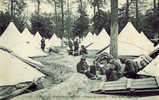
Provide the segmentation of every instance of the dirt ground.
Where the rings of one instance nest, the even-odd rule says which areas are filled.
[[[76,65],[80,60],[80,56],[75,57],[73,56],[69,56],[67,53],[67,52],[66,48],[59,48],[59,51],[61,51],[57,54],[53,53],[46,57],[34,58],[34,60],[39,61],[43,64],[45,68],[42,68],[46,70],[50,73],[50,74],[43,79],[42,82],[43,89],[30,93],[21,95],[13,98],[10,100],[140,100],[159,100],[159,96],[153,96],[139,97],[121,96],[96,94],[91,93],[91,89],[92,90],[99,87],[105,82],[103,81],[91,80],[89,79],[84,75],[77,73],[76,69]],[[89,52],[87,60],[88,64],[92,64],[92,62],[95,57],[95,55],[96,51],[92,51],[90,52]]]

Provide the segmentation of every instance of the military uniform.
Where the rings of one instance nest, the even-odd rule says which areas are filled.
[[[89,66],[85,60],[85,57],[82,57],[81,60],[77,65],[77,72],[82,73],[80,74],[85,74],[88,78],[93,79],[97,78],[96,77],[96,75],[94,74],[96,74],[93,70],[89,71]],[[92,66],[92,68],[93,68],[93,67]]]
[[[111,60],[110,61],[105,67],[107,69],[105,70],[106,76],[107,81],[113,81],[117,80],[122,77],[123,73],[121,71],[122,65],[120,61],[121,60],[116,59],[118,60],[113,59]]]
[[[68,42],[69,50],[68,51],[69,55],[72,55],[73,53],[73,43],[70,39]]]
[[[83,46],[81,46],[80,55],[88,54],[87,53],[87,49]]]
[[[69,49],[72,50],[73,50],[73,44],[71,40],[69,40],[68,45],[69,45]]]
[[[88,62],[82,61],[80,61],[77,65],[77,72],[84,74],[85,74],[89,67],[90,66],[86,63]]]
[[[74,43],[74,51],[78,51],[79,49],[79,44],[77,39]]]
[[[45,40],[46,39],[42,38],[41,43],[41,48],[44,52],[45,46]]]

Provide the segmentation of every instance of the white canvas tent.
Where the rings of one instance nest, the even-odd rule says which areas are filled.
[[[118,39],[118,55],[123,56],[139,56],[143,54],[146,54],[147,53],[144,49],[137,46],[131,43],[120,41]],[[110,48],[109,48],[105,50],[105,52],[110,53]]]
[[[145,40],[137,31],[134,27],[131,22],[128,22],[126,26],[124,28],[119,35],[118,40],[118,55],[136,56],[143,55],[143,54],[148,55],[150,53],[149,46],[149,45],[144,42]],[[109,48],[105,50],[105,51],[109,53],[110,48],[109,50]]]
[[[159,54],[155,59],[142,70],[139,72],[137,73],[139,74],[148,75],[155,76],[159,76]]]
[[[90,32],[89,32],[82,42],[81,45],[87,46],[88,45],[91,43],[94,43],[94,37],[92,33]]]
[[[13,85],[24,82],[37,80],[39,78],[44,76],[43,74],[30,66],[22,61],[11,55],[7,52],[0,50],[0,62],[1,60],[0,65],[1,65],[0,68],[0,77],[1,75],[0,82],[0,86],[11,85]]]
[[[29,44],[31,43],[27,44],[29,43],[23,43],[19,45],[18,45],[13,48],[13,50],[15,53],[16,54],[19,56],[24,57],[36,57],[43,56],[47,56],[47,54],[42,51],[41,48],[38,47],[34,44]]]
[[[128,22],[126,26],[124,28],[119,35],[118,40],[125,43],[129,43],[130,45],[134,45],[134,47],[137,47],[144,50],[144,52],[141,52],[141,53],[146,55],[150,53],[151,51],[149,49],[149,45],[145,44],[144,41],[145,41],[137,31],[134,26],[133,26],[131,22]],[[133,50],[136,48],[132,48],[129,50]]]
[[[1,34],[0,41],[0,46],[5,47],[9,49],[11,49],[15,46],[19,44],[23,41],[23,37],[22,39],[21,34],[18,30],[13,22],[10,22],[8,26],[2,35]]]
[[[25,28],[22,33],[22,37],[25,41],[26,42],[30,43],[31,42],[33,41],[33,37],[34,37],[27,28]]]
[[[61,46],[62,40],[55,35],[57,34],[54,33],[50,40],[47,42],[46,43],[46,47]]]
[[[90,46],[86,49],[91,50],[100,50],[104,48],[109,45],[110,41],[110,38],[108,34],[105,29],[102,29],[102,30],[98,36],[95,34],[92,36],[93,45]]]
[[[147,48],[146,46],[146,50],[149,52],[152,52],[154,50],[154,46],[152,42],[147,38],[143,32],[140,33],[140,34],[143,39],[142,40],[143,43],[146,44]]]
[[[98,34],[96,41],[95,39],[96,43],[96,49],[100,50],[101,49],[102,49],[110,44],[110,38],[108,34],[105,29],[102,29],[102,30],[99,35]]]
[[[33,38],[34,42],[34,44],[36,44],[39,49],[41,46],[41,42],[42,38],[40,34],[39,33],[38,31]]]

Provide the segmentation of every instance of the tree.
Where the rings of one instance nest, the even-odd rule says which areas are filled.
[[[30,20],[32,28],[31,26],[31,29],[33,33],[36,33],[38,30],[41,36],[46,38],[50,38],[53,34],[52,34],[54,29],[54,25],[51,20],[52,20],[52,17],[50,17],[50,14],[44,13],[39,14],[37,13],[33,13],[31,16]]]
[[[82,2],[78,2],[81,3],[78,5],[80,5],[78,9],[78,14],[79,12],[80,16],[77,20],[75,20],[73,27],[72,32],[74,35],[74,37],[79,36],[77,37],[82,38],[89,30],[89,19],[87,15],[85,9],[85,5],[84,7]]]
[[[105,28],[108,32],[109,34],[110,32],[109,33],[110,29],[110,13],[109,12],[105,12],[101,10],[100,9],[100,14],[99,16],[98,11],[92,19],[93,23],[92,28],[93,26],[93,33],[96,33],[98,35],[103,28]]]
[[[138,0],[136,0],[136,27],[138,27],[139,18],[139,14],[138,16],[139,13],[138,8]]]
[[[107,2],[104,0],[89,0],[89,1],[94,8],[94,15],[96,13],[96,9],[97,7],[97,11],[100,16],[100,13],[101,9],[99,8],[105,7],[102,5],[105,5],[103,4]]]
[[[6,28],[10,21],[14,21],[15,24],[20,32],[22,32],[25,26],[26,17],[23,15],[23,12],[26,6],[26,3],[22,0],[5,0],[5,2],[3,2],[6,6],[8,3],[8,10],[3,12],[1,11],[0,19],[2,20],[0,20],[1,26],[0,24],[1,29],[0,33],[4,32],[5,28]]]
[[[118,55],[118,45],[117,41],[118,31],[118,0],[111,0],[111,29],[110,44],[110,53],[113,57],[117,59]]]
[[[60,0],[61,6],[61,12],[62,22],[62,26],[61,31],[62,33],[60,38],[62,39],[63,38],[64,30],[64,9],[63,0]]]

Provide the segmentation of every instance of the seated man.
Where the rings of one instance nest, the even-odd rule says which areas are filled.
[[[87,49],[83,46],[85,45],[81,45],[80,54],[81,55],[88,54],[87,51]]]
[[[109,81],[113,81],[117,80],[122,77],[121,66],[122,68],[122,66],[119,60],[117,59],[118,60],[113,59],[111,60],[110,61],[110,62],[104,66],[105,70],[106,80]]]
[[[84,56],[82,56],[80,61],[77,65],[77,72],[84,74],[89,78],[92,79],[97,79],[97,78],[95,74],[95,73],[94,74],[92,73],[91,72],[95,72],[94,71],[89,72],[91,71],[89,71],[89,66],[86,61],[86,57]]]
[[[147,66],[152,60],[149,56],[141,56],[138,58],[133,60],[129,59],[126,59],[122,58],[121,61],[124,65],[125,63],[125,69],[123,73],[124,73],[124,76],[133,78],[137,78],[139,77],[135,74]]]

